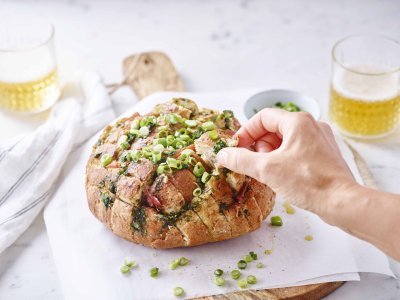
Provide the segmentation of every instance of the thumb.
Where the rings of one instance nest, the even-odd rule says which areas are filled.
[[[237,173],[247,175],[261,181],[262,178],[265,171],[266,162],[269,160],[269,153],[260,153],[251,151],[245,148],[239,148],[229,147],[225,148],[218,152],[217,157],[218,163],[231,170]]]

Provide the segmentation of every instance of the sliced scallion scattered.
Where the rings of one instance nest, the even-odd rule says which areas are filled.
[[[108,153],[104,153],[101,157],[100,161],[101,161],[102,166],[104,167],[108,165],[112,162],[112,155],[111,157]]]
[[[193,190],[193,196],[196,196],[197,197],[201,195],[202,191],[200,187],[199,187]]]
[[[202,128],[206,131],[210,131],[216,129],[216,125],[213,122],[209,121],[207,122],[206,122],[202,124]]]
[[[178,258],[179,259],[175,259],[169,264],[169,268],[172,270],[174,270],[178,268],[180,264],[180,259]]]
[[[258,268],[263,268],[263,263],[259,262],[258,262],[256,266]]]
[[[238,268],[240,269],[244,269],[248,266],[247,265],[246,261],[242,260],[240,260],[237,264]]]
[[[173,291],[175,296],[180,297],[184,295],[184,289],[181,287],[175,287]]]
[[[218,132],[215,130],[211,130],[213,131],[209,131],[208,134],[211,139],[214,140],[218,139],[219,135],[218,137]]]
[[[214,271],[214,275],[220,277],[218,276],[222,276],[224,272],[222,269],[217,269]]]
[[[149,270],[150,276],[154,278],[158,276],[159,272],[159,268],[155,267],[154,267]]]
[[[204,172],[202,175],[201,180],[202,183],[207,183],[211,177],[211,176],[208,172]]]
[[[196,177],[201,177],[205,171],[205,169],[202,164],[203,163],[199,162],[195,165],[193,172]]]
[[[235,269],[236,270],[234,270],[230,272],[231,278],[236,280],[240,278],[241,277],[241,273],[240,271]]]
[[[189,127],[195,127],[197,125],[197,121],[195,120],[185,120],[185,125]]]
[[[148,136],[150,132],[149,127],[145,126],[144,126],[139,129],[140,135],[140,136],[145,137],[147,137]]]
[[[214,283],[218,286],[224,286],[225,284],[225,279],[222,277],[215,277],[214,279]]]
[[[246,288],[247,286],[247,280],[245,279],[241,279],[237,281],[238,286],[242,289]]]
[[[248,263],[254,260],[253,259],[251,256],[252,255],[247,254],[249,255],[245,255],[243,259],[244,261]]]
[[[255,276],[251,275],[250,275],[248,276],[247,277],[247,283],[249,284],[253,284],[257,283],[257,278]]]
[[[189,259],[185,258],[186,257],[181,257],[179,260],[179,264],[180,266],[184,266],[188,264],[189,263]]]
[[[251,251],[250,250],[249,254],[253,260],[257,260],[258,258],[258,256],[255,252]]]
[[[282,220],[280,216],[272,216],[271,219],[271,225],[274,226],[282,226],[283,224]]]

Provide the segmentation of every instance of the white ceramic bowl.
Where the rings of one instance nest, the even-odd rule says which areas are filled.
[[[313,99],[296,91],[279,89],[273,89],[264,91],[263,91],[252,96],[245,102],[244,107],[244,112],[245,116],[249,119],[259,111],[267,107],[273,107],[275,103],[280,102],[285,103],[290,101],[297,105],[302,111],[309,112],[317,121],[320,117],[320,108],[317,102]]]

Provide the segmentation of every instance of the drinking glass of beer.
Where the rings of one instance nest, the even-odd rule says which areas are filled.
[[[12,111],[31,113],[38,112],[45,110],[52,106],[57,100],[60,95],[60,91],[58,82],[53,41],[54,31],[52,24],[41,18],[36,16],[12,15],[4,15],[0,17],[0,107]]]
[[[400,44],[392,39],[380,36],[370,35],[355,35],[343,39],[336,43],[332,51],[333,60],[330,93],[330,119],[343,134],[354,137],[365,138],[374,138],[386,135],[395,130],[400,122]]]

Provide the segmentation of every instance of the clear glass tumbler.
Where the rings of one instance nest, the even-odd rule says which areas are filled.
[[[374,138],[386,135],[395,130],[400,122],[400,44],[392,39],[380,36],[370,35],[356,35],[342,39],[334,45],[332,52],[333,61],[330,94],[330,105],[329,112],[331,120],[343,134],[354,137],[365,138]]]
[[[58,81],[56,63],[53,40],[54,36],[54,28],[52,24],[45,20],[39,17],[30,15],[2,15],[0,18],[0,107],[12,111],[31,113],[43,111],[49,108],[56,102],[60,95],[60,90]]]

